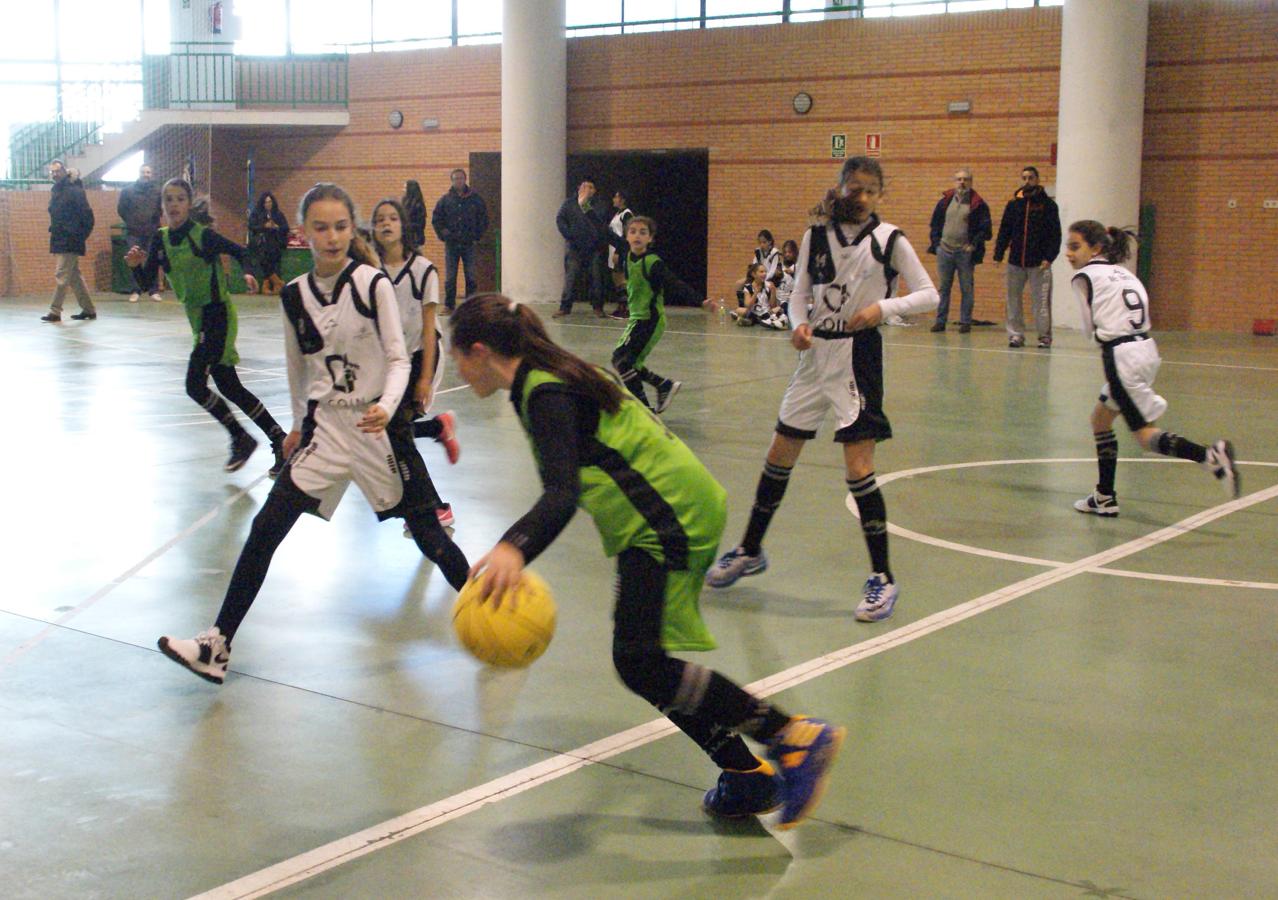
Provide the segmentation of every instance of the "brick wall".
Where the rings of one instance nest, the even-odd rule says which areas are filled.
[[[1249,331],[1254,318],[1278,318],[1278,210],[1261,207],[1265,198],[1278,198],[1278,148],[1274,123],[1278,116],[1278,4],[1261,0],[1237,2],[1159,0],[1151,5],[1142,181],[1143,201],[1157,205],[1151,292],[1156,327],[1200,330]]]
[[[925,249],[930,211],[960,164],[974,168],[977,190],[990,201],[996,225],[1023,164],[1036,164],[1048,184],[1056,180],[1049,149],[1056,137],[1061,9],[1026,10],[881,20],[844,21],[572,39],[568,45],[568,151],[709,148],[709,284],[712,295],[728,294],[754,246],[756,230],[768,227],[779,240],[802,235],[807,211],[836,177],[839,162],[830,158],[830,135],[845,133],[850,154],[858,152],[868,132],[880,133],[889,189],[879,213],[904,229],[920,252]],[[1271,124],[1278,109],[1278,5],[1266,0],[1154,0],[1151,4],[1142,199],[1158,207],[1152,291],[1159,328],[1248,331],[1253,318],[1277,316],[1278,211],[1261,209],[1263,198],[1278,197],[1278,158]],[[353,56],[350,61],[350,125],[341,131],[214,129],[211,153],[213,208],[225,233],[242,240],[246,148],[255,152],[257,189],[275,191],[292,222],[301,193],[317,180],[335,180],[349,189],[366,215],[379,197],[401,195],[405,179],[419,179],[429,204],[446,189],[449,169],[468,165],[469,153],[500,151],[500,47],[480,46]],[[48,259],[38,259],[33,282],[24,257],[44,240],[43,206],[34,220],[40,234],[27,234],[29,219],[3,206],[29,202],[16,193],[0,208],[12,223],[0,240],[13,242],[0,265],[1,290],[14,294],[16,285],[45,285]],[[1002,320],[1002,282],[988,263],[977,270],[977,317]],[[815,99],[808,116],[794,114],[790,98],[802,89]],[[948,100],[971,100],[969,115],[947,115]],[[386,121],[392,108],[404,112],[405,126],[394,131]],[[99,213],[99,222],[114,221],[112,193]],[[428,228],[427,254],[443,257]],[[420,126],[428,116],[441,124],[429,132]]]
[[[0,296],[53,294],[55,259],[49,252],[48,213],[49,192],[45,191],[0,191]],[[89,189],[86,193],[95,216],[95,228],[86,245],[87,254],[81,259],[81,271],[91,290],[106,291],[110,289],[110,226],[117,221],[116,208],[118,192]]]

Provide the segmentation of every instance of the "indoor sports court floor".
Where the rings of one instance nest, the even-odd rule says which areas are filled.
[[[925,327],[886,329],[888,408],[897,436],[878,451],[902,596],[893,619],[867,626],[850,615],[868,564],[859,528],[846,508],[841,456],[825,434],[806,449],[767,541],[769,572],[702,599],[720,649],[700,659],[778,699],[784,708],[846,723],[850,735],[817,815],[795,832],[770,832],[767,821],[726,826],[706,819],[698,805],[716,773],[696,748],[617,682],[610,665],[611,569],[584,514],[534,566],[556,590],[559,630],[547,654],[526,672],[487,671],[460,651],[449,626],[452,591],[393,523],[380,525],[354,489],[330,525],[307,517],[284,544],[234,649],[229,679],[220,689],[180,670],[154,648],[160,633],[190,636],[210,624],[253,514],[269,490],[265,447],[241,473],[224,475],[225,435],[182,391],[189,330],[176,302],[129,304],[106,298],[94,323],[41,324],[42,297],[0,304],[0,349],[7,378],[0,661],[0,863],[7,898],[244,896],[369,897],[1244,897],[1272,895],[1278,882],[1274,813],[1278,806],[1278,555],[1278,356],[1273,338],[1159,333],[1167,427],[1200,441],[1229,436],[1238,446],[1244,494],[1234,501],[1200,468],[1144,455],[1121,431],[1120,519],[1085,518],[1070,507],[1096,478],[1087,417],[1102,379],[1097,350],[1065,332],[1053,350],[1008,350],[1000,328],[932,336]],[[728,541],[739,538],[794,355],[783,335],[726,327],[699,312],[676,310],[651,365],[686,382],[666,418],[730,491]],[[528,447],[505,396],[481,401],[464,388],[441,399],[458,412],[464,455],[455,468],[428,442],[421,450],[457,516],[456,540],[474,560],[539,493]],[[241,303],[242,378],[287,422],[280,320],[266,299],[247,299]],[[587,359],[607,361],[622,324],[579,313],[552,332]]]

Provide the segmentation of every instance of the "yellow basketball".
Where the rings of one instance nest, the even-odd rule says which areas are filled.
[[[529,665],[545,651],[553,637],[556,622],[557,608],[548,586],[542,578],[525,569],[520,583],[503,594],[499,608],[490,600],[480,604],[478,583],[473,579],[464,585],[455,602],[452,615],[454,629],[462,645],[480,661],[497,667],[523,667]]]

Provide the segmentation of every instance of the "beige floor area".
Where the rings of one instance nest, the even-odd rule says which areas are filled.
[[[885,329],[887,408],[896,436],[877,451],[901,599],[892,619],[866,626],[850,615],[869,564],[828,429],[806,449],[765,543],[771,568],[701,602],[721,648],[698,658],[790,709],[847,724],[850,736],[817,815],[794,832],[775,831],[769,819],[723,826],[698,808],[716,773],[699,750],[620,684],[610,666],[612,568],[584,514],[533,567],[552,585],[561,611],[558,632],[546,655],[526,671],[489,671],[463,653],[450,630],[451,589],[393,523],[380,524],[354,490],[329,524],[307,518],[285,541],[235,645],[228,682],[220,688],[191,677],[155,650],[160,633],[193,634],[211,624],[252,517],[269,489],[265,448],[239,473],[224,475],[225,432],[183,393],[190,331],[177,303],[131,305],[103,295],[97,322],[44,325],[39,297],[0,302],[0,349],[7,374],[0,619],[0,865],[8,898],[165,897],[682,897],[1251,897],[1272,895],[1278,882],[1273,816],[1278,806],[1278,415],[1278,345],[1269,337],[1158,333],[1168,428],[1200,442],[1226,436],[1237,444],[1244,494],[1234,501],[1199,467],[1146,455],[1120,429],[1119,519],[1084,517],[1071,508],[1096,480],[1088,414],[1103,379],[1097,349],[1065,331],[1053,350],[1009,350],[1000,327],[932,335],[925,326]],[[726,326],[698,311],[676,310],[648,365],[685,383],[664,419],[708,464],[730,493],[727,544],[739,539],[795,354],[783,335]],[[428,441],[421,452],[457,517],[455,539],[472,560],[485,552],[540,491],[529,448],[505,396],[479,400],[449,371],[440,404],[457,411],[464,454],[455,467]],[[262,297],[240,302],[241,377],[282,419],[288,416],[279,313]],[[605,363],[623,324],[579,314],[549,327],[565,347]]]

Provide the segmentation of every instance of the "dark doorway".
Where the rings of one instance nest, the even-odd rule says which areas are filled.
[[[476,281],[480,292],[500,290],[499,265],[499,240],[501,221],[501,153],[470,153],[468,182],[484,199],[489,216],[489,229],[476,245]]]
[[[682,280],[704,297],[707,278],[708,208],[708,150],[629,150],[571,154],[567,161],[567,175],[563,196],[571,196],[582,179],[595,181],[600,202],[609,207],[615,190],[627,190],[630,208],[637,214],[650,216],[658,222],[656,251]],[[499,250],[501,219],[501,161],[499,153],[471,153],[470,158],[470,182],[482,194],[489,208],[490,230],[478,246],[477,270],[481,287],[499,283]]]
[[[595,183],[602,203],[609,207],[615,190],[626,190],[630,208],[637,214],[650,216],[658,223],[658,236],[653,249],[679,277],[704,297],[707,277],[708,189],[708,151],[650,150],[571,154],[568,160],[565,196],[573,192],[581,181],[589,179]]]

